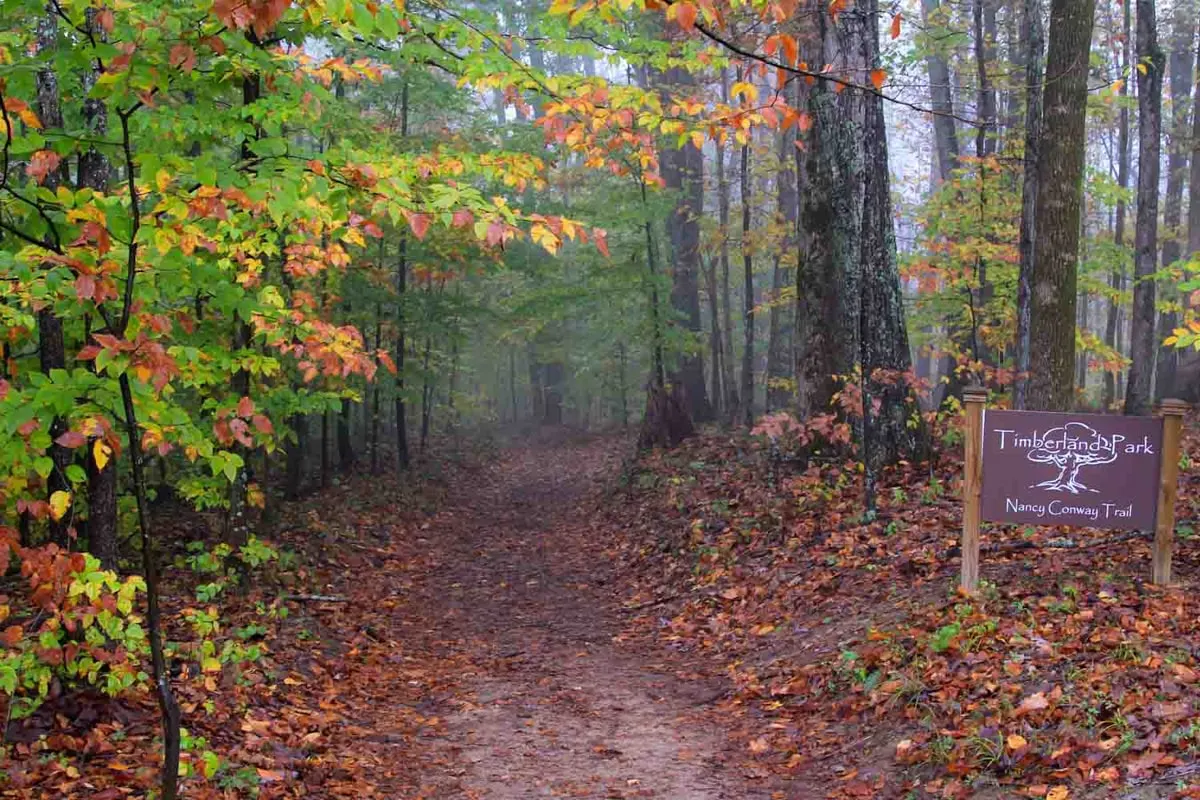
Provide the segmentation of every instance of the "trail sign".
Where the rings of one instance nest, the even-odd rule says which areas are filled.
[[[1160,585],[1170,583],[1181,427],[1188,405],[1178,400],[1163,400],[1158,418],[1107,415],[985,410],[987,391],[972,387],[964,391],[965,413],[962,554],[961,588],[975,592],[979,577],[980,529],[982,520],[1140,530],[1154,529],[1153,581]]]
[[[982,455],[983,460],[982,517],[986,520],[1052,525],[1059,524],[1133,530],[1154,528],[1158,496],[1163,424],[1162,418],[994,410],[984,412]]]

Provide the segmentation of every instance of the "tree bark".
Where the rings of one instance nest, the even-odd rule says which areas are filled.
[[[1095,0],[1052,0],[1045,86],[1042,108],[1045,130],[1055,132],[1040,142],[1037,166],[1038,183],[1031,290],[1028,407],[1039,410],[1068,410],[1074,403],[1075,328],[1078,255],[1086,137],[1085,124],[1088,66]]]
[[[1130,157],[1130,137],[1129,114],[1127,105],[1123,102],[1119,111],[1118,132],[1118,151],[1117,182],[1120,189],[1115,213],[1114,234],[1114,243],[1119,253],[1120,263],[1111,270],[1109,277],[1109,287],[1113,295],[1108,302],[1105,331],[1105,344],[1116,351],[1120,346],[1119,326],[1120,316],[1120,307],[1115,296],[1124,289],[1124,273],[1123,269],[1127,206],[1124,195],[1129,183]],[[1129,73],[1132,60],[1132,15],[1129,3],[1123,3],[1122,74]],[[1102,406],[1107,411],[1116,402],[1118,371],[1105,370]],[[1121,101],[1128,97],[1129,86],[1126,80],[1120,90]]]
[[[766,412],[785,408],[790,404],[792,393],[787,384],[791,378],[794,359],[791,349],[791,333],[794,329],[793,313],[795,304],[783,302],[784,288],[792,284],[792,270],[783,260],[793,258],[797,251],[795,237],[798,214],[798,201],[793,157],[795,137],[786,131],[779,136],[777,182],[777,221],[782,229],[777,253],[774,259],[767,359]]]
[[[1168,69],[1172,111],[1171,122],[1167,129],[1168,150],[1166,192],[1164,200],[1162,254],[1161,267],[1169,268],[1182,258],[1185,232],[1182,228],[1182,199],[1188,168],[1187,144],[1193,71],[1194,5],[1178,1],[1174,11]],[[1172,307],[1160,312],[1155,379],[1155,397],[1160,400],[1174,395],[1178,355],[1178,348],[1160,344],[1178,324],[1178,315]],[[1175,303],[1179,293],[1173,290],[1173,281],[1167,281],[1163,287],[1165,298]]]
[[[1131,363],[1125,398],[1125,414],[1146,415],[1151,412],[1153,374],[1155,362],[1155,286],[1153,275],[1157,266],[1158,191],[1160,173],[1161,97],[1165,57],[1157,41],[1154,0],[1136,0],[1136,44],[1139,68],[1137,72],[1139,119],[1138,130],[1139,148],[1134,270],[1134,291],[1131,321]]]
[[[834,376],[852,375],[861,368],[865,417],[862,431],[870,501],[870,481],[882,465],[918,451],[918,437],[908,424],[911,419],[906,374],[911,365],[896,258],[890,197],[887,142],[881,97],[873,93],[843,90],[819,80],[812,87],[808,106],[814,122],[805,151],[805,190],[802,196],[801,219],[806,249],[798,291],[797,331],[799,404],[801,417],[830,412],[833,393],[841,388]],[[877,2],[869,2],[850,11],[843,11],[835,22],[826,8],[815,14],[820,51],[806,58],[810,62],[829,63],[854,74],[866,74],[878,66]]]
[[[48,377],[53,371],[66,369],[66,357],[64,333],[62,321],[50,306],[37,312],[40,368]],[[48,131],[61,131],[64,126],[58,78],[52,64],[48,63],[35,76],[37,110],[44,129]],[[47,479],[47,496],[71,489],[65,473],[73,458],[72,451],[55,442],[67,429],[66,421],[61,417],[51,419],[49,431],[51,442],[47,451],[54,465]],[[38,55],[53,53],[57,47],[58,21],[54,4],[50,2],[37,22],[36,43]],[[49,520],[50,540],[62,547],[69,547],[70,514],[58,520]],[[51,192],[69,182],[69,172],[65,158],[57,169],[47,172],[42,185]]]
[[[88,497],[88,515],[87,528],[89,549],[99,560],[104,568],[114,570],[118,568],[119,546],[117,516],[117,490],[118,468],[115,454],[105,469],[98,469],[93,456],[96,439],[88,439],[84,457],[87,465]],[[78,171],[78,184],[80,188],[90,188],[100,193],[107,193],[109,186],[110,166],[107,158],[96,149],[94,145],[90,145],[80,157]],[[85,126],[93,140],[104,140],[108,126],[107,108],[104,101],[88,96],[83,103],[83,114]],[[99,41],[104,35],[103,28],[97,22],[98,8],[89,8],[85,13],[85,30]],[[99,69],[95,66],[82,73],[84,93],[90,95],[100,75]],[[94,365],[89,361],[89,367],[94,369]]]
[[[743,264],[743,348],[740,385],[741,405],[739,410],[742,423],[749,427],[753,424],[754,387],[753,380],[754,339],[755,335],[753,260],[751,241],[750,147],[748,142],[742,145],[740,153],[740,172],[739,177],[742,212],[741,247]]]
[[[703,212],[703,153],[689,140],[680,147],[665,147],[661,156],[661,171],[667,189],[676,194],[676,203],[667,224],[671,248],[671,264],[672,286],[670,298],[672,307],[681,319],[684,329],[697,337],[702,333],[699,294],[700,254],[700,217]],[[713,419],[713,411],[707,395],[703,353],[689,347],[679,355],[669,377],[670,382],[683,385],[687,407],[694,421],[703,422]],[[687,92],[694,88],[695,78],[686,69],[670,69],[663,76],[665,91]]]
[[[397,333],[393,360],[397,368],[394,406],[396,421],[397,464],[400,471],[406,471],[410,465],[410,458],[407,433],[405,367],[406,349],[407,351],[405,309],[407,282],[407,234],[402,230],[399,235],[395,283],[397,295],[396,316]],[[401,88],[401,104],[400,133],[402,142],[407,138],[408,132],[409,102],[409,86],[406,79]]]
[[[716,144],[716,157],[719,240],[719,252],[721,271],[723,354],[722,360],[724,369],[723,382],[725,392],[724,405],[727,419],[733,420],[738,404],[737,390],[733,370],[734,359],[730,270],[729,226],[730,220],[730,189],[725,162],[725,144],[719,140]],[[728,103],[729,86],[726,69],[721,70],[721,94],[723,102]]]
[[[933,48],[931,42],[927,46],[926,62],[929,78],[936,154],[937,158],[939,182],[949,181],[959,165],[959,151],[949,68],[945,56]],[[939,11],[939,0],[922,0],[922,21],[927,28],[938,23]]]
[[[1017,296],[1013,407],[1019,410],[1026,409],[1030,364],[1032,294],[1037,226],[1037,204],[1040,181],[1038,169],[1042,126],[1042,82],[1043,34],[1041,0],[1024,0],[1021,30],[1025,85],[1026,116],[1024,138],[1023,171],[1019,241],[1019,264]]]

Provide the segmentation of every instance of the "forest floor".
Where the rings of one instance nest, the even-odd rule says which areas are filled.
[[[1150,553],[1143,539],[1103,544],[1103,532],[1021,528],[988,529],[986,542],[1010,547],[983,554],[983,590],[973,599],[956,594],[959,464],[952,455],[889,475],[877,519],[864,519],[854,467],[827,460],[800,471],[769,461],[765,446],[743,434],[708,434],[634,461],[629,440],[560,434],[512,444],[485,457],[440,464],[417,482],[355,477],[285,509],[275,542],[293,551],[290,561],[258,576],[244,594],[222,597],[221,636],[259,643],[260,657],[205,673],[179,650],[176,684],[189,732],[183,797],[207,800],[242,798],[657,798],[661,800],[859,798],[1007,798],[1156,800],[1200,796],[1200,552],[1192,527],[1200,509],[1200,476],[1187,469],[1181,481],[1177,586],[1164,590],[1146,584]],[[58,691],[35,716],[9,723],[0,797],[141,798],[155,782],[157,721],[152,697],[106,699]],[[177,563],[167,576],[172,640],[187,641],[195,577]],[[1200,435],[1190,429],[1185,459],[1200,457]]]

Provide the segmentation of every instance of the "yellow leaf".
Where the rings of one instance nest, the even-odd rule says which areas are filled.
[[[159,169],[155,176],[155,182],[159,192],[164,192],[170,184],[172,179],[170,174],[164,169]]]
[[[1144,75],[1148,74],[1148,70],[1146,64],[1139,62],[1136,66],[1137,70],[1139,74]]]
[[[692,145],[698,149],[703,149],[704,141],[704,134],[698,131],[693,131],[691,134]]]
[[[57,521],[63,518],[70,506],[71,502],[71,493],[67,491],[59,490],[52,493],[49,500],[50,514],[53,520]]]
[[[745,95],[749,102],[753,102],[757,100],[758,96],[758,90],[753,84],[742,81],[734,83],[731,88],[730,95],[733,99],[737,99],[741,95]]]
[[[202,660],[201,667],[204,672],[219,672],[221,669],[221,664],[219,660],[213,657],[206,657]]]
[[[1009,750],[1016,751],[1028,745],[1027,740],[1022,736],[1018,734],[1011,734],[1007,737],[1006,742]]]
[[[110,446],[106,444],[103,440],[97,439],[93,445],[93,458],[98,470],[102,471],[110,460],[110,456],[112,451]]]
[[[1069,793],[1068,789],[1064,786],[1059,785],[1050,789],[1046,796],[1046,800],[1067,800]]]

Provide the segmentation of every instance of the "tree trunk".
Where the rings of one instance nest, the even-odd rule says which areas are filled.
[[[718,204],[719,246],[722,285],[721,293],[723,340],[722,360],[724,369],[723,382],[725,393],[724,402],[727,418],[732,422],[738,406],[737,390],[733,370],[734,359],[730,270],[729,225],[730,219],[730,189],[725,162],[725,144],[719,140],[716,144],[716,160]],[[727,71],[721,70],[721,85],[722,101],[728,103],[729,86]]]
[[[397,368],[396,383],[396,395],[394,401],[396,424],[397,450],[397,463],[400,471],[408,470],[410,463],[410,457],[408,445],[405,388],[405,360],[407,347],[405,323],[405,309],[407,282],[407,234],[401,230],[397,256],[396,277],[397,304],[396,309],[397,334],[394,359]],[[406,79],[401,89],[401,141],[405,140],[408,134],[409,87]]]
[[[784,258],[792,258],[796,252],[795,232],[798,214],[798,204],[794,165],[794,136],[787,132],[779,136],[777,184],[777,221],[783,228],[774,262],[767,357],[766,412],[785,408],[790,404],[792,393],[787,385],[792,376],[794,360],[790,346],[790,331],[794,329],[793,304],[783,302],[784,288],[792,284],[792,271],[784,262]]]
[[[799,408],[802,417],[830,412],[833,394],[842,388],[833,376],[852,375],[861,368],[864,393],[863,453],[868,472],[868,501],[872,500],[870,481],[882,465],[917,451],[919,442],[908,424],[911,418],[905,374],[911,365],[896,258],[890,199],[887,144],[881,96],[871,93],[842,89],[819,80],[812,87],[808,105],[814,121],[806,148],[801,214],[806,250],[798,292],[797,329]],[[847,69],[866,74],[878,66],[877,2],[869,2],[860,13],[841,13],[835,23],[827,8],[815,13],[820,51],[806,57],[810,63],[841,59]]]
[[[743,312],[744,328],[740,386],[741,402],[740,411],[741,421],[748,427],[752,426],[754,397],[753,368],[755,327],[753,270],[751,241],[750,174],[750,147],[748,142],[741,147],[739,182],[742,211],[741,248],[743,260]]]
[[[1153,277],[1157,265],[1158,190],[1160,173],[1161,97],[1165,57],[1157,41],[1154,0],[1136,0],[1136,41],[1138,65],[1146,68],[1137,70],[1139,120],[1138,129],[1139,148],[1135,239],[1134,290],[1131,324],[1131,363],[1125,398],[1125,414],[1146,415],[1151,412],[1153,375],[1155,360],[1155,285]]]
[[[959,151],[949,68],[945,56],[930,45],[927,49],[926,61],[929,78],[935,145],[940,183],[949,180],[958,167]],[[939,16],[939,0],[921,0],[922,19],[926,28],[936,23]]]
[[[1124,190],[1129,186],[1130,154],[1130,139],[1129,110],[1123,101],[1119,111],[1118,150],[1118,170],[1117,181],[1120,189],[1115,214],[1114,240],[1120,259],[1119,264],[1110,271],[1109,282],[1113,295],[1108,304],[1105,331],[1105,344],[1114,350],[1120,347],[1119,327],[1120,307],[1115,296],[1124,289],[1124,279],[1123,268],[1127,206]],[[1123,16],[1122,73],[1128,73],[1132,62],[1132,17],[1130,3],[1122,3]],[[1102,409],[1109,410],[1116,401],[1118,371],[1105,370]],[[1120,91],[1122,102],[1128,95],[1128,81],[1124,81]]]
[[[1039,170],[1042,123],[1042,82],[1043,34],[1041,0],[1024,0],[1021,30],[1025,87],[1026,117],[1024,138],[1023,171],[1019,241],[1019,264],[1017,296],[1013,407],[1019,410],[1026,409],[1030,366],[1032,287],[1034,278],[1035,242],[1037,230],[1037,204],[1040,183]]]
[[[87,526],[89,551],[98,558],[104,568],[114,570],[118,568],[119,546],[117,516],[117,491],[118,469],[115,453],[105,469],[98,469],[93,455],[96,439],[89,439],[84,454],[87,470],[88,521]],[[80,188],[90,188],[100,193],[107,193],[109,186],[110,167],[107,157],[97,151],[94,145],[90,145],[80,157],[78,171],[78,184]],[[104,101],[87,97],[83,104],[84,122],[90,136],[97,140],[104,140],[108,126],[107,108]],[[98,40],[104,36],[104,30],[97,22],[98,8],[89,8],[85,13],[85,30]],[[85,94],[90,94],[100,75],[99,69],[94,67],[83,72],[83,87]],[[94,369],[94,364],[89,361],[89,368]]]
[[[39,344],[38,350],[41,371],[48,376],[54,370],[63,370],[66,366],[65,342],[62,321],[50,307],[37,312]],[[58,77],[51,64],[37,73],[35,80],[38,115],[45,131],[61,131],[63,123]],[[51,442],[47,451],[54,465],[47,479],[47,496],[71,489],[65,471],[73,459],[72,451],[55,442],[67,429],[66,421],[61,417],[53,417],[49,431]],[[39,19],[36,34],[36,46],[39,54],[53,51],[57,48],[58,22],[55,5],[51,2]],[[62,547],[68,547],[71,515],[67,514],[59,520],[49,520],[50,540]],[[47,173],[42,184],[50,192],[69,182],[69,171],[65,158],[58,168]]]
[[[719,408],[725,395],[722,386],[722,336],[720,322],[720,306],[717,290],[716,267],[716,259],[708,258],[705,272],[706,290],[709,299],[710,319],[710,349],[712,364],[712,390],[711,395],[715,411]]]
[[[703,212],[703,152],[689,140],[680,147],[664,149],[661,156],[662,175],[667,189],[676,194],[676,203],[667,224],[671,247],[672,285],[670,303],[688,332],[697,336],[702,333],[699,294],[700,254],[700,218]],[[707,394],[703,354],[690,348],[678,356],[675,368],[669,376],[670,382],[682,384],[686,404],[694,421],[703,422],[714,418]],[[673,91],[686,92],[694,88],[695,78],[685,69],[670,69],[664,76],[665,84]]]
[[[343,398],[341,404],[337,425],[338,466],[344,472],[350,471],[354,468],[356,461],[351,435],[351,417],[353,402],[348,398]]]
[[[1193,72],[1194,6],[1178,1],[1174,11],[1171,35],[1171,49],[1168,66],[1172,112],[1171,123],[1167,128],[1168,151],[1166,193],[1164,203],[1162,254],[1162,268],[1169,268],[1182,258],[1184,239],[1182,227],[1182,199],[1188,164],[1186,144],[1189,131],[1189,117]],[[1155,397],[1160,400],[1174,395],[1179,349],[1160,344],[1178,324],[1178,315],[1172,307],[1161,312],[1159,319],[1159,331],[1156,337],[1157,361],[1155,376]],[[1174,290],[1174,281],[1165,281],[1163,300],[1178,301],[1178,292]]]
[[[286,452],[285,481],[284,496],[290,500],[299,499],[303,493],[307,452],[309,443],[308,428],[308,417],[304,414],[294,414],[289,417],[288,425],[296,440],[289,444]]]
[[[1043,110],[1044,130],[1054,132],[1039,143],[1037,168],[1038,184],[1036,207],[1037,221],[1031,287],[1028,407],[1039,410],[1066,410],[1074,405],[1075,330],[1078,253],[1086,137],[1085,124],[1088,66],[1095,0],[1052,0]]]

